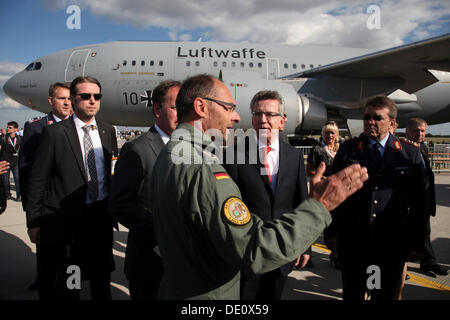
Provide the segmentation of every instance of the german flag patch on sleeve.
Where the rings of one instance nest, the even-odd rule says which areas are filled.
[[[214,175],[216,179],[216,180],[229,179],[230,179],[230,178],[227,173],[223,172],[219,172],[221,173],[215,173]]]

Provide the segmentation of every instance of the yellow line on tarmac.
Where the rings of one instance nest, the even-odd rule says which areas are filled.
[[[411,281],[423,286],[433,289],[445,292],[446,293],[450,294],[450,287],[445,285],[425,278],[412,273],[408,272]]]
[[[417,275],[410,272],[407,273],[410,277],[410,279],[409,280],[422,286],[441,291],[450,294],[450,287],[444,284],[439,283],[428,279]],[[321,250],[325,251],[328,253],[332,252],[325,245],[316,243],[312,245],[314,247]]]

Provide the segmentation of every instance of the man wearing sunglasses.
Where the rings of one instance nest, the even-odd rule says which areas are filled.
[[[368,168],[369,180],[365,182],[363,188],[340,205],[333,213],[333,225],[338,229],[330,228],[330,230],[337,230],[339,256],[342,260],[343,300],[363,300],[368,292],[372,300],[393,300],[396,296],[396,290],[400,281],[405,261],[419,258],[424,247],[425,232],[424,207],[422,196],[425,192],[424,187],[424,180],[419,148],[400,141],[388,131],[396,124],[397,108],[394,102],[385,96],[376,96],[367,100],[363,117],[364,131],[360,137],[349,140],[342,144],[334,160],[332,172],[336,172],[356,162]]]
[[[40,247],[40,258],[43,263],[38,265],[41,269],[38,275],[40,299],[79,299],[79,280],[66,281],[74,272],[68,272],[68,265],[76,265],[81,271],[81,280],[90,279],[91,298],[97,300],[111,299],[110,284],[110,274],[114,269],[112,250],[113,236],[113,221],[107,210],[107,204],[112,168],[112,158],[118,155],[115,129],[110,125],[95,119],[100,108],[101,86],[97,79],[90,77],[78,77],[70,84],[70,95],[74,113],[73,117],[44,128],[30,175],[27,208],[27,225],[30,238],[33,243],[38,243]]]
[[[283,98],[277,91],[264,90],[255,94],[251,101],[250,106],[252,114],[252,126],[255,133],[246,140],[246,147],[243,156],[245,163],[241,164],[236,159],[240,159],[239,148],[235,148],[236,158],[235,163],[224,165],[229,175],[239,187],[242,197],[248,208],[264,221],[269,221],[281,217],[284,212],[295,209],[299,204],[307,198],[308,193],[303,153],[279,139],[279,134],[287,120],[284,114]],[[249,298],[259,300],[280,300],[288,274],[292,271],[294,264],[300,268],[306,265],[310,257],[310,247],[306,253],[301,255],[298,259],[264,274],[251,279],[246,275],[242,275],[241,286],[241,297],[245,299]],[[258,162],[252,164],[249,158],[251,154],[258,156]],[[251,291],[252,283],[257,284],[256,292]]]

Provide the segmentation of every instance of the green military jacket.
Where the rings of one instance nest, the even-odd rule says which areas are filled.
[[[314,199],[307,199],[292,212],[285,213],[281,218],[264,223],[256,215],[252,215],[242,201],[239,189],[220,164],[218,158],[210,152],[213,144],[210,138],[188,123],[182,123],[174,132],[171,140],[161,152],[154,167],[152,194],[152,211],[156,236],[164,266],[164,272],[159,291],[159,299],[240,299],[240,271],[250,275],[268,272],[294,260],[316,240],[322,231],[331,221],[331,216],[324,206]]]

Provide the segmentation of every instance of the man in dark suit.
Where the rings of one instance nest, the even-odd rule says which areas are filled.
[[[52,108],[51,112],[42,118],[32,121],[26,122],[24,126],[24,134],[21,141],[19,157],[19,179],[20,189],[22,193],[22,205],[25,212],[28,210],[26,208],[29,177],[30,173],[37,149],[38,148],[44,127],[61,121],[68,118],[73,113],[70,98],[70,88],[68,83],[61,83],[57,82],[49,86],[49,92],[48,101]],[[38,280],[29,286],[30,291],[38,288]],[[37,255],[39,255],[39,245],[36,248]]]
[[[147,133],[127,143],[123,146],[115,168],[115,172],[112,180],[111,193],[109,201],[110,212],[114,219],[129,229],[125,262],[125,273],[129,282],[130,297],[134,300],[152,300],[156,299],[163,268],[161,260],[157,252],[157,246],[153,228],[150,207],[151,186],[153,167],[159,154],[163,147],[170,139],[171,135],[177,124],[176,99],[181,83],[177,81],[166,81],[159,84],[152,93],[153,109],[156,121]]]
[[[101,85],[94,77],[78,77],[72,81],[70,88],[72,106],[75,112],[74,117],[44,128],[41,141],[30,173],[28,197],[26,206],[28,232],[32,243],[39,243],[41,260],[38,264],[39,291],[41,299],[65,298],[69,290],[66,280],[69,265],[77,265],[81,271],[81,279],[90,279],[91,299],[111,299],[110,284],[110,274],[114,267],[112,251],[113,235],[113,221],[107,210],[107,205],[112,167],[112,158],[117,156],[117,145],[115,129],[110,125],[94,119],[100,107]],[[77,291],[78,287],[69,293],[71,297],[78,298]]]
[[[428,147],[424,142],[427,129],[427,122],[420,118],[412,118],[408,120],[406,130],[406,137],[410,140],[420,145],[420,148],[424,166],[426,179],[425,184],[427,192],[425,194],[428,206],[427,207],[426,234],[425,249],[424,256],[420,262],[420,269],[426,272],[431,271],[439,275],[447,275],[448,273],[442,266],[436,263],[436,258],[431,243],[430,235],[431,235],[430,217],[436,215],[435,179],[430,163]]]
[[[364,300],[368,291],[372,300],[391,300],[395,299],[405,261],[412,261],[419,258],[423,252],[425,233],[424,206],[421,196],[425,193],[423,172],[419,148],[409,144],[401,142],[388,131],[395,123],[397,108],[392,100],[384,96],[376,96],[366,102],[364,117],[364,131],[360,137],[349,140],[342,144],[334,160],[332,173],[355,163],[368,167],[369,180],[365,182],[363,188],[345,201],[332,213],[333,220],[332,225],[336,226],[337,235],[338,251],[342,262],[343,300]]]
[[[21,138],[18,134],[18,122],[12,121],[7,123],[7,133],[1,142],[0,149],[0,160],[6,161],[11,165],[7,172],[3,175],[1,177],[3,180],[4,187],[7,199],[11,199],[10,180],[10,172],[12,172],[14,180],[16,193],[16,201],[21,201],[21,195],[19,183],[18,156],[21,142]]]
[[[35,120],[26,122],[24,126],[24,132],[20,146],[19,161],[19,178],[20,188],[22,192],[22,205],[25,212],[26,210],[25,205],[27,201],[26,196],[27,196],[29,176],[36,152],[39,145],[43,129],[47,126],[61,121],[66,119],[72,114],[72,110],[70,98],[70,84],[56,82],[49,87],[49,92],[48,101],[51,106],[52,110],[50,113],[45,116]]]
[[[228,173],[238,186],[242,195],[242,199],[252,213],[257,214],[264,222],[279,218],[283,213],[295,209],[308,195],[303,153],[279,139],[279,131],[283,129],[287,120],[285,116],[282,97],[275,91],[261,91],[254,96],[251,103],[253,134],[246,139],[246,147],[243,155],[239,154],[239,147],[235,148],[236,156],[234,163],[224,165]],[[251,282],[258,282],[258,288],[254,299],[261,299],[280,300],[287,277],[292,270],[294,264],[300,268],[306,265],[310,257],[310,249],[295,261],[262,275],[259,280],[255,279]],[[245,284],[249,279],[243,275],[241,285],[241,298],[244,298]],[[239,159],[246,159],[244,164],[239,163]],[[252,161],[252,159],[259,159],[259,161]]]

